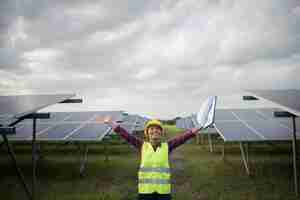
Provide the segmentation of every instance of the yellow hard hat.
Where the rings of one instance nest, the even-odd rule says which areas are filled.
[[[161,128],[163,131],[163,127],[162,124],[159,120],[153,119],[151,120],[150,120],[146,123],[144,131],[145,134],[147,134],[147,131],[150,126],[157,126]]]

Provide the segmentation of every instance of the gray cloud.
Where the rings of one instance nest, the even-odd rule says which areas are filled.
[[[137,112],[146,112],[160,116],[172,116],[193,111],[205,96],[215,94],[224,94],[244,88],[299,88],[300,80],[297,75],[300,71],[299,67],[300,49],[300,4],[298,0],[278,1],[236,1],[232,0],[198,1],[194,0],[174,1],[98,1],[94,0],[86,1],[0,1],[0,75],[5,78],[0,79],[0,92],[4,94],[21,93],[38,93],[75,92],[84,97],[88,103]]]

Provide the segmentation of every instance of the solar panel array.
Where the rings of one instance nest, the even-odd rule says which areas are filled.
[[[117,122],[130,133],[143,130],[145,124],[147,120],[139,115],[124,115],[122,111],[95,111],[93,112],[55,112],[51,113],[49,119],[37,119],[36,128],[36,140],[39,141],[101,141],[105,135],[109,135],[113,133],[111,129],[108,125],[95,122],[96,117],[100,117],[111,116],[113,120]],[[16,134],[7,136],[10,141],[30,141],[32,138],[32,132],[33,132],[31,119],[26,119],[16,125]]]
[[[110,127],[108,125],[95,122],[96,117],[111,116],[113,120],[118,122],[122,122],[124,117],[121,111],[97,111],[93,112],[55,112],[51,113],[49,119],[38,119],[36,125],[36,140],[41,141],[101,141],[105,135],[109,134],[112,132]],[[8,137],[10,141],[30,141],[32,136],[32,120],[27,119],[16,125],[16,135],[9,135]],[[132,125],[128,120],[128,128],[132,130],[133,123]]]
[[[133,133],[135,131],[143,131],[144,129],[144,127],[147,121],[147,119],[138,115],[128,115],[125,117],[123,117],[123,122],[121,123],[121,127],[125,128],[129,133]]]
[[[215,116],[215,127],[208,131],[214,132],[218,132],[225,141],[283,141],[292,139],[292,120],[288,118],[282,118],[274,117],[274,111],[278,111],[278,109],[270,108],[268,109],[217,109]],[[190,125],[192,121],[190,117],[181,119],[176,122],[176,127],[187,129],[195,127],[195,125]],[[297,126],[300,126],[300,120],[297,118]],[[300,133],[297,133],[297,137],[300,137]]]

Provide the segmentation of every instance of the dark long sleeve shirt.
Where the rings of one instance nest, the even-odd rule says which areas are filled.
[[[123,128],[119,125],[116,126],[112,129],[123,138],[130,144],[140,151],[141,151],[142,146],[144,141],[130,134]],[[188,140],[196,136],[196,134],[191,132],[191,130],[187,130],[182,134],[173,138],[168,141],[169,153],[170,153],[177,147],[183,144]]]

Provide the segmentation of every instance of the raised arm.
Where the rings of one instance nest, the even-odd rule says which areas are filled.
[[[130,144],[134,146],[136,149],[140,150],[142,146],[143,142],[142,140],[134,136],[133,135],[128,133],[127,130],[123,128],[119,125],[115,125],[112,127],[115,133],[116,132],[118,134]]]
[[[143,142],[142,140],[128,133],[126,129],[123,128],[118,124],[111,119],[111,117],[107,117],[103,118],[104,117],[98,117],[97,119],[96,117],[96,122],[100,123],[104,123],[107,124],[112,127],[113,131],[118,134],[130,144],[136,148],[136,149],[140,150],[142,146]]]
[[[174,149],[183,144],[190,139],[196,136],[196,135],[199,130],[200,129],[194,128],[187,130],[183,133],[179,135],[174,138],[170,139],[168,142],[169,149],[169,153],[171,153]]]

